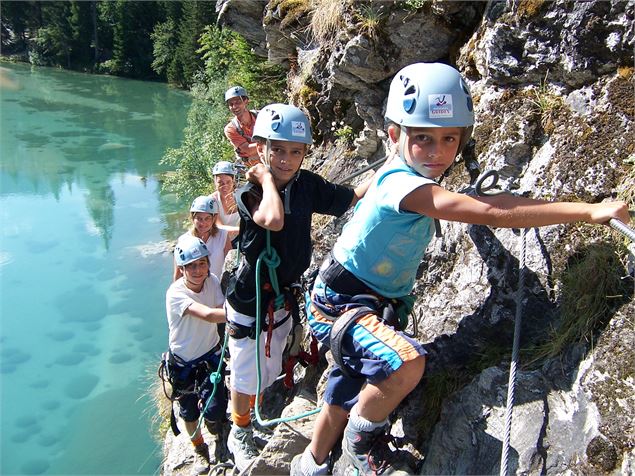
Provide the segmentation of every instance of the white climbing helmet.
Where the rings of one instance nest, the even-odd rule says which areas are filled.
[[[467,84],[458,71],[454,68],[448,65],[440,63],[415,63],[405,67],[396,74],[391,83],[387,103],[385,118],[401,126],[408,127],[472,127],[474,123],[474,117],[472,97]]]
[[[199,238],[192,236],[183,236],[177,243],[174,250],[174,258],[177,266],[184,266],[197,260],[203,257],[209,257],[209,252],[204,242]]]
[[[218,161],[214,166],[212,172],[213,175],[218,175],[223,174],[235,176],[236,172],[234,165],[228,161]]]
[[[303,143],[308,145],[312,145],[312,136],[310,122],[306,115],[298,108],[294,106],[286,104],[271,104],[264,107],[259,113],[256,119],[253,131],[253,137],[268,140],[277,140]]]
[[[230,99],[236,97],[244,97],[248,98],[248,95],[246,89],[240,86],[234,86],[230,88],[225,92],[225,102],[226,102]]]
[[[194,199],[190,208],[190,212],[193,213],[199,212],[204,213],[215,214],[219,212],[219,207],[216,199],[210,196],[199,196]]]

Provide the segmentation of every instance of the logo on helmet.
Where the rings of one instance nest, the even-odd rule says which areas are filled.
[[[292,136],[297,137],[306,137],[306,128],[304,123],[300,121],[292,121]]]
[[[452,95],[448,94],[434,94],[428,96],[429,112],[429,116],[431,119],[436,118],[450,118],[454,117],[453,104],[452,99]]]

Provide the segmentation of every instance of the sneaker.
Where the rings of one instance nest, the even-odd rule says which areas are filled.
[[[241,472],[248,468],[258,456],[259,454],[254,442],[253,435],[253,429],[251,426],[247,427],[240,427],[234,424],[231,428],[228,438],[227,445],[229,451],[233,454],[235,467]]]
[[[194,474],[206,474],[209,470],[210,466],[209,457],[209,449],[207,443],[202,443],[194,447],[195,458],[194,463]]]
[[[342,442],[342,458],[347,468],[347,474],[360,475],[386,475],[405,476],[409,473],[398,469],[393,465],[396,461],[397,454],[391,450],[387,444],[393,440],[387,432],[388,425],[380,427],[372,431],[366,432],[358,431],[351,429],[349,424],[345,430]]]

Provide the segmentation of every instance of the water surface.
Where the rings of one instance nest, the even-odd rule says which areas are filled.
[[[161,460],[160,447],[151,434],[147,387],[162,351],[167,347],[164,295],[171,276],[171,257],[156,244],[179,233],[173,199],[159,194],[158,163],[166,148],[179,145],[190,101],[189,95],[158,84],[2,63],[0,73],[10,81],[0,81],[0,333],[0,474],[155,474]]]

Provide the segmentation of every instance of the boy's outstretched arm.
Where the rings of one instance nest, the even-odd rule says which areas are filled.
[[[592,204],[581,202],[553,202],[538,200],[506,194],[501,194],[493,196],[477,197],[451,192],[437,185],[424,185],[411,192],[401,202],[401,209],[440,219],[499,227],[511,227],[515,228],[534,227],[581,221],[605,225],[612,217],[628,224],[630,220],[627,204],[620,201]]]
[[[259,203],[254,203],[251,208],[252,217],[255,223],[261,227],[267,229],[274,231],[280,231],[284,225],[284,207],[280,196],[277,189],[272,175],[268,168],[262,164],[257,164],[248,170],[246,177],[250,182],[260,185],[263,193],[262,198]]]

